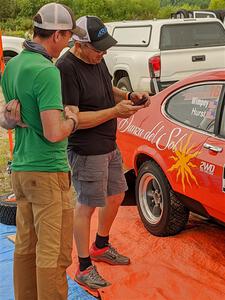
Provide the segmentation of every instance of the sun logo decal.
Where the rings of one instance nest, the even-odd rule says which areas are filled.
[[[174,160],[176,162],[167,170],[170,172],[177,171],[176,181],[178,181],[181,177],[181,179],[182,186],[183,188],[184,193],[186,188],[186,184],[187,182],[191,188],[192,184],[191,186],[191,180],[195,182],[196,185],[199,185],[196,178],[193,174],[192,172],[192,168],[196,168],[197,166],[190,161],[194,158],[197,157],[200,152],[201,151],[197,151],[193,152],[194,145],[189,146],[192,135],[189,135],[189,136],[185,145],[183,147],[183,142],[180,143],[180,145],[179,149],[175,150],[175,154],[174,156],[170,156],[170,158]]]

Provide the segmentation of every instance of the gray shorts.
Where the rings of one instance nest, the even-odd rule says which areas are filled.
[[[77,193],[77,199],[79,203],[89,206],[94,207],[101,207],[105,206],[105,200],[107,196],[117,195],[126,191],[127,189],[127,185],[122,166],[122,160],[120,151],[117,149],[109,153],[101,155],[91,155],[85,156],[76,154],[71,149],[68,153],[68,156],[72,172],[72,178],[75,189]]]

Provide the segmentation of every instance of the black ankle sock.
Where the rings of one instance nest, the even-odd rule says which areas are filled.
[[[78,256],[79,263],[79,267],[80,271],[84,271],[86,269],[90,266],[92,265],[91,259],[90,256],[86,257],[82,258],[84,257],[80,257]]]
[[[109,238],[109,236],[105,236],[105,237],[98,235],[98,234],[97,232],[96,237],[95,244],[97,248],[101,249],[107,246],[108,246]]]

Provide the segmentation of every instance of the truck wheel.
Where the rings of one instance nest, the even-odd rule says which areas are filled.
[[[147,230],[154,235],[159,236],[168,236],[176,234],[183,230],[188,220],[189,215],[189,211],[176,196],[169,184],[168,180],[158,165],[153,162],[148,161],[143,164],[139,170],[136,182],[136,198],[138,210],[142,221]]]
[[[17,208],[16,203],[17,202],[8,200],[8,195],[4,196],[1,196],[0,199],[0,223],[8,225],[16,225],[16,212]]]
[[[123,77],[117,82],[117,86],[120,90],[121,89],[125,91],[133,91],[131,85],[129,78],[130,77]]]

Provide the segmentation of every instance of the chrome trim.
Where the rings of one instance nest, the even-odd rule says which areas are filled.
[[[206,143],[205,144],[204,142],[203,147],[214,152],[220,153],[221,151],[222,153],[223,148],[221,147],[216,146]]]

